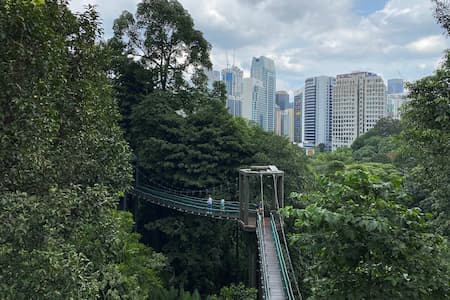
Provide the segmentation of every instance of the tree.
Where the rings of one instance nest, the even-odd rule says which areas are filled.
[[[404,157],[408,159],[409,175],[413,186],[420,186],[422,200],[420,204],[425,210],[433,212],[439,230],[448,237],[450,233],[450,185],[450,167],[448,163],[448,157],[450,157],[450,84],[448,79],[450,75],[450,51],[447,50],[446,54],[440,66],[433,75],[424,78],[408,85],[410,102],[406,106],[403,119],[406,129],[402,137],[404,144]],[[450,35],[449,20],[450,5],[445,1],[435,0],[436,7],[435,14],[438,22]]]
[[[421,202],[421,206],[435,214],[437,222],[441,231],[448,236],[450,235],[450,225],[449,221],[450,209],[450,170],[448,159],[450,155],[450,113],[448,107],[450,103],[450,96],[448,79],[450,75],[450,56],[448,53],[446,59],[441,68],[437,70],[435,75],[424,78],[409,86],[411,102],[406,106],[404,114],[404,121],[406,125],[406,129],[402,137],[405,144],[404,150],[411,166],[411,179],[426,192],[425,199]]]
[[[431,1],[435,3],[435,15],[436,19],[441,26],[446,30],[446,34],[450,36],[450,5],[448,1],[442,0],[433,0]]]
[[[298,194],[299,200],[308,205],[302,209],[285,208],[284,213],[290,218],[294,218],[296,230],[290,237],[294,254],[302,259],[300,267],[303,288],[311,299],[447,299],[450,295],[448,284],[450,273],[448,261],[448,247],[446,239],[430,232],[429,214],[425,214],[418,208],[409,209],[397,203],[406,197],[399,181],[383,181],[375,175],[359,170],[337,172],[333,180],[322,177],[320,188],[317,192],[302,195]]]
[[[146,262],[154,259],[155,265],[145,263],[145,272],[140,269],[139,279],[131,272],[133,260],[123,258],[137,248],[135,235],[127,237],[128,232],[121,222],[130,222],[130,216],[117,216],[114,212],[119,197],[127,190],[131,181],[130,150],[117,123],[120,117],[106,72],[107,58],[103,45],[97,43],[100,33],[98,15],[92,7],[76,17],[69,11],[65,1],[8,1],[0,4],[0,82],[0,173],[0,216],[3,222],[0,234],[0,293],[5,299],[108,298],[128,297],[142,299],[149,292],[138,289],[141,283],[144,288],[157,283],[155,276],[159,267],[157,256],[147,252]],[[124,269],[124,262],[131,264]]]
[[[252,147],[256,152],[253,156],[246,160],[246,164],[259,165],[276,165],[279,169],[284,171],[286,175],[285,188],[286,195],[293,191],[303,191],[309,188],[313,182],[313,177],[311,172],[307,165],[307,157],[302,149],[290,143],[287,138],[263,131],[260,127],[252,127],[251,135]]]
[[[253,288],[246,288],[244,284],[240,283],[236,285],[234,284],[221,288],[219,296],[213,296],[207,299],[210,300],[252,300],[257,299],[257,290]]]
[[[126,49],[126,53],[138,58],[141,64],[152,71],[154,87],[163,90],[176,90],[186,86],[184,75],[191,67],[200,72],[202,67],[211,68],[211,63],[209,57],[210,45],[203,37],[202,33],[194,28],[193,19],[177,0],[145,0],[138,5],[135,16],[126,10],[114,23],[114,34],[116,39],[122,42]]]
[[[171,286],[193,291],[198,290],[204,296],[218,291],[221,286],[227,285],[237,280],[245,280],[248,274],[247,261],[247,246],[241,235],[237,233],[237,224],[226,220],[217,220],[185,214],[166,212],[170,214],[166,217],[162,217],[161,210],[157,219],[144,225],[147,232],[159,233],[160,246],[163,253],[167,256],[172,272],[169,282]],[[239,255],[239,251],[245,255]]]
[[[397,140],[398,135],[402,132],[403,128],[399,120],[388,118],[384,118],[379,120],[374,127],[364,134],[355,139],[351,146],[353,152],[352,154],[355,160],[368,162],[391,163],[402,163],[399,160],[399,150],[400,146]]]

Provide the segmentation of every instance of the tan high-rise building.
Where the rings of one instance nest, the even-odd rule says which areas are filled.
[[[282,112],[284,111],[280,110],[280,109],[278,105],[276,105],[275,108],[275,134],[277,135],[281,135],[282,117]]]
[[[350,146],[355,139],[369,130],[374,127],[378,120],[384,117],[386,100],[386,88],[383,79],[379,76],[373,73],[365,72],[354,72],[349,74],[342,74],[337,76],[336,84],[333,94],[333,100],[332,117],[333,121],[332,132],[332,149],[336,148]]]

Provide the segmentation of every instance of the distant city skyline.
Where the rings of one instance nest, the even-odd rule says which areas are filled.
[[[384,79],[401,78],[407,81],[412,81],[432,74],[443,55],[443,51],[450,46],[450,40],[443,35],[443,29],[438,25],[433,17],[432,4],[430,0],[338,0],[309,1],[305,0],[178,0],[192,16],[196,28],[202,31],[205,37],[212,45],[211,58],[214,70],[221,70],[233,64],[244,70],[244,77],[249,77],[252,57],[265,56],[274,60],[277,70],[277,89],[288,91],[292,97],[294,91],[302,87],[306,78],[318,76],[334,76],[359,70],[373,72],[381,75]],[[138,0],[130,0],[113,2],[105,0],[75,0],[70,2],[70,7],[75,11],[80,11],[85,4],[93,4],[97,6],[104,25],[105,38],[112,37],[112,22],[125,10],[135,13]]]

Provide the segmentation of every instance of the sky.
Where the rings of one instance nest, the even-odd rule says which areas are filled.
[[[413,81],[432,74],[442,58],[445,49],[450,48],[450,39],[443,35],[443,29],[438,25],[433,17],[433,7],[430,0],[178,0],[192,16],[196,29],[202,31],[205,37],[212,45],[211,58],[214,70],[220,70],[233,63],[244,70],[244,77],[249,77],[252,57],[266,56],[274,60],[277,74],[277,90],[286,90],[291,94],[303,86],[306,78],[321,75],[334,76],[355,71],[369,71],[379,74],[386,80],[392,78],[402,78],[408,81]],[[111,37],[113,21],[125,10],[135,13],[138,0],[71,0],[70,7],[75,12],[81,11],[86,4],[96,5],[102,19],[106,38]]]

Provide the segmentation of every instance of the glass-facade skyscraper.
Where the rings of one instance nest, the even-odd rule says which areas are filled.
[[[229,112],[234,116],[242,116],[242,104],[243,82],[243,71],[235,66],[230,67],[232,68],[227,68],[222,70],[222,80],[226,86],[227,96],[227,107]]]
[[[274,132],[275,128],[275,101],[276,79],[275,65],[273,60],[263,56],[258,58],[254,57],[253,56],[251,68],[251,77],[260,80],[263,86],[263,93],[259,103],[256,104],[256,122],[262,128],[267,131]]]
[[[387,93],[390,94],[403,94],[404,92],[404,84],[403,79],[389,79],[388,82],[388,88]]]
[[[289,94],[285,91],[277,91],[275,95],[276,103],[279,106],[280,110],[284,110],[288,108],[289,106]]]

